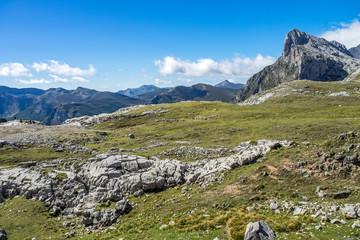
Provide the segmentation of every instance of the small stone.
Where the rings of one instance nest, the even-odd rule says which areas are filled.
[[[338,219],[332,219],[330,222],[333,224],[337,224],[342,222]]]
[[[65,235],[66,238],[71,238],[75,237],[75,233],[73,232],[69,232],[65,233]]]
[[[352,228],[360,228],[360,221],[355,221],[352,226]]]
[[[168,227],[168,225],[164,224],[158,229],[161,230],[162,230]]]
[[[321,211],[317,211],[315,214],[311,215],[311,217],[316,218],[321,215]]]
[[[169,224],[170,226],[174,226],[175,224],[175,222],[174,221],[170,221]]]
[[[321,218],[321,222],[325,223],[326,222],[330,222],[330,219],[326,216],[322,216]]]
[[[320,225],[314,227],[316,228],[314,229],[318,230],[322,230],[324,228]]]
[[[270,205],[270,209],[274,210],[278,209],[278,204],[274,203],[271,203]]]
[[[295,209],[293,213],[295,215],[304,215],[306,213],[306,209],[304,208],[299,207],[295,207]]]
[[[248,210],[246,211],[252,212],[256,209],[255,208],[251,206],[252,207],[247,207],[246,209]]]

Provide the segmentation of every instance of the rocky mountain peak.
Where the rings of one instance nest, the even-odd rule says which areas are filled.
[[[294,45],[304,45],[308,43],[310,38],[310,35],[306,34],[305,32],[301,32],[297,29],[292,29],[286,36],[284,42],[284,46],[282,56],[283,57],[285,58],[291,54],[291,50]]]
[[[244,100],[254,94],[260,92],[264,91],[277,86],[283,82],[303,79],[317,81],[340,81],[346,78],[350,80],[354,78],[354,75],[358,73],[360,68],[360,60],[354,57],[352,53],[341,43],[334,41],[330,41],[302,32],[297,29],[293,29],[285,36],[283,52],[281,56],[273,65],[265,67],[264,69],[250,78],[244,88],[238,93],[238,100]],[[355,52],[356,48],[351,50]]]
[[[283,51],[282,56],[283,60],[288,61],[290,60],[292,64],[298,65],[298,62],[304,53],[308,56],[327,55],[331,55],[335,57],[340,57],[344,58],[353,57],[352,55],[343,44],[335,41],[328,41],[324,39],[313,36],[304,32],[300,32],[298,29],[294,29],[287,34],[285,38]]]

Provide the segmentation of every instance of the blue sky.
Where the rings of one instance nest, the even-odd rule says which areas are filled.
[[[242,1],[186,1],[109,1],[53,0],[35,1],[0,0],[0,84],[12,87],[33,87],[45,89],[53,87],[75,88],[79,86],[101,90],[115,91],[145,84],[154,84],[158,86],[190,85],[200,82],[214,84],[226,79],[241,83],[265,66],[275,61],[281,54],[283,41],[287,32],[295,28],[313,35],[339,39],[348,46],[360,43],[359,26],[360,1],[354,1]]]

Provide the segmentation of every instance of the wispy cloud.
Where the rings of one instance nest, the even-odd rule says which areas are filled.
[[[183,79],[185,78],[178,78],[177,80],[181,82],[191,83],[192,81],[192,79],[187,78]]]
[[[5,64],[0,64],[0,76],[9,76],[13,77],[26,76],[32,76],[32,74],[28,71],[30,70],[23,65],[24,64],[18,63],[3,63]]]
[[[34,79],[26,80],[20,79],[16,79],[15,81],[22,84],[28,84],[26,85],[33,84],[48,84],[52,82],[50,80],[40,79]]]
[[[260,53],[255,58],[251,58],[245,57],[244,58],[236,57],[231,60],[225,59],[227,60],[216,61],[212,59],[208,58],[204,59],[205,58],[199,59],[195,62],[192,62],[188,60],[184,60],[168,56],[161,60],[156,60],[155,64],[158,68],[159,73],[164,76],[173,75],[177,74],[189,77],[199,77],[219,75],[224,76],[234,76],[240,78],[247,78],[259,71],[266,66],[271,64],[275,62],[275,58],[268,56],[263,57]]]
[[[155,81],[155,85],[166,84],[171,84],[174,83],[170,80],[162,80],[158,78],[155,78],[154,81]]]
[[[339,42],[343,44],[348,48],[354,47],[360,44],[360,24],[359,19],[355,19],[349,24],[345,23],[341,23],[339,27],[334,28],[334,30],[327,31],[319,36],[328,40],[334,40]]]
[[[34,63],[32,64],[32,68],[37,72],[47,71],[48,72],[54,74],[62,75],[67,76],[90,76],[95,74],[96,70],[93,65],[89,65],[89,69],[81,69],[77,67],[72,67],[67,64],[63,62],[59,62],[54,60],[50,60],[49,63]]]
[[[72,77],[72,80],[76,82],[87,83],[90,81],[82,77],[77,76],[73,76],[75,77]]]
[[[87,83],[90,81],[86,79],[78,76],[73,76],[71,79],[67,78],[60,77],[56,75],[50,74],[48,75],[53,78],[53,82],[60,82],[64,83],[75,82]]]

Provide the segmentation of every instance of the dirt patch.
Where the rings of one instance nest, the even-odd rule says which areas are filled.
[[[236,185],[232,184],[234,185],[229,185],[225,187],[224,191],[221,193],[226,194],[232,194],[236,195],[243,194],[244,191],[241,189],[240,189],[238,185]]]
[[[254,179],[258,179],[256,178],[261,174],[259,173],[253,175],[251,175],[250,178]]]
[[[271,171],[269,172],[273,173],[277,172],[278,169],[279,168],[272,165],[267,164],[266,167]]]
[[[281,159],[282,166],[287,170],[289,171],[291,170],[292,162],[289,158],[285,158]]]

